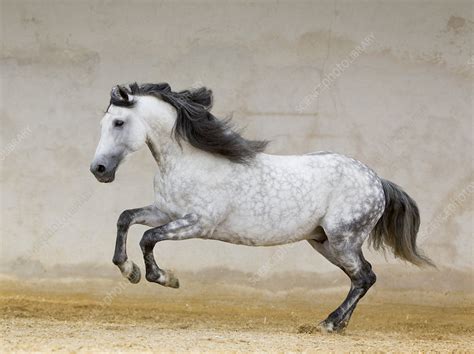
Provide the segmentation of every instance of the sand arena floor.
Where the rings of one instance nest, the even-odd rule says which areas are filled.
[[[473,351],[474,313],[472,292],[435,292],[431,291],[375,289],[361,302],[344,334],[299,333],[301,326],[315,324],[335,308],[345,295],[347,286],[329,278],[321,280],[322,289],[293,286],[288,291],[277,285],[263,284],[257,288],[238,284],[238,279],[223,281],[218,276],[214,282],[204,283],[195,277],[185,276],[180,290],[165,289],[157,285],[144,282],[134,286],[119,278],[82,278],[68,277],[48,279],[23,279],[3,276],[0,282],[0,307],[1,351],[56,351],[77,352],[108,351],[215,351],[223,352],[264,351],[429,351]]]

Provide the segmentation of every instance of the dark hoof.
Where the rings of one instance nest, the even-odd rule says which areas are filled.
[[[171,280],[164,284],[163,285],[168,287],[175,288],[176,288],[176,289],[180,287],[179,280],[176,278],[175,278],[171,279]]]
[[[119,265],[118,266],[121,271],[122,275],[126,278],[132,283],[135,284],[139,282],[141,278],[141,272],[139,267],[133,262],[129,260],[128,260],[123,263]]]
[[[132,270],[126,277],[131,283],[136,284],[140,282],[141,278],[141,272],[139,267],[134,263],[133,262]]]
[[[146,275],[146,279],[151,282],[154,282],[167,287],[175,288],[179,288],[179,280],[174,275],[174,273],[168,270],[160,270],[160,272],[158,273],[147,273]]]
[[[168,270],[161,270],[160,274],[159,283],[164,286],[174,288],[179,288],[179,281],[172,271]]]

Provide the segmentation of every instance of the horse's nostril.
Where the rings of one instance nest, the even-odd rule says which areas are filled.
[[[98,165],[97,168],[97,172],[101,173],[105,172],[106,169],[104,165]]]

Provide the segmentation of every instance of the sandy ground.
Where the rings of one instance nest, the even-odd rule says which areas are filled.
[[[473,351],[474,311],[472,293],[460,292],[435,293],[411,290],[396,291],[376,288],[361,302],[345,334],[298,333],[301,325],[315,324],[329,313],[345,295],[347,288],[339,286],[317,290],[296,287],[289,290],[259,288],[220,282],[203,284],[192,278],[185,279],[187,285],[178,291],[143,282],[134,286],[121,279],[90,278],[36,279],[21,280],[4,276],[0,281],[1,333],[0,351],[64,351],[68,352],[121,351],[217,351],[224,352],[263,351],[405,351]]]

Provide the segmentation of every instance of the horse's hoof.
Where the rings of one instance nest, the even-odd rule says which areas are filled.
[[[161,269],[157,272],[147,272],[146,277],[146,279],[150,282],[154,282],[163,286],[174,288],[179,288],[179,282],[178,278],[175,277],[173,272],[168,270],[163,270]]]
[[[176,278],[173,272],[168,270],[164,270],[163,272],[164,280],[160,283],[164,286],[174,288],[179,288],[179,281],[177,277]]]
[[[134,263],[133,264],[133,269],[131,273],[127,276],[127,278],[131,283],[136,284],[140,282],[141,278],[141,272],[139,267]]]
[[[334,332],[334,327],[333,323],[324,321],[321,321],[316,327],[317,331],[318,331],[321,333],[330,333]]]
[[[128,259],[125,263],[119,266],[123,276],[128,279],[131,283],[136,284],[140,281],[141,277],[141,272],[139,267],[133,262],[129,260]]]
[[[316,329],[320,332],[325,334],[328,333],[342,333],[346,327],[344,323],[341,323],[341,325],[336,325],[332,322],[325,320],[324,320],[317,325]]]
[[[310,334],[319,333],[327,334],[328,333],[340,333],[344,330],[345,326],[343,325],[338,327],[331,322],[326,320],[321,322],[316,326],[308,324],[299,326],[297,332],[300,333]]]

